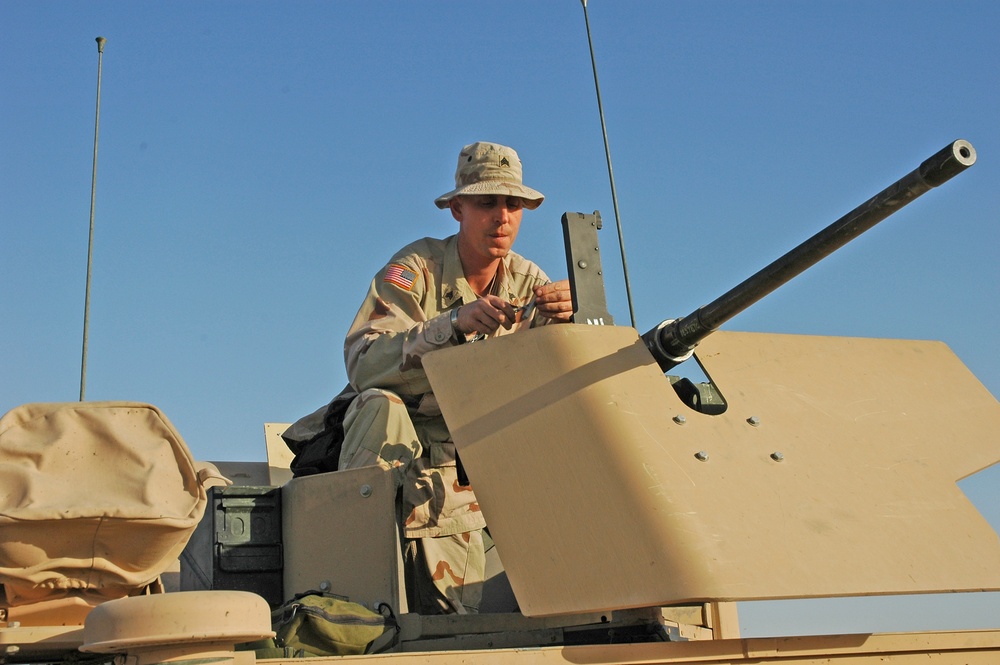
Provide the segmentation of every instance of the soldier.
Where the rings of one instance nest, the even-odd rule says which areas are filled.
[[[350,389],[338,399],[352,399],[343,418],[344,438],[337,468],[344,469],[376,464],[392,471],[396,487],[401,490],[400,513],[410,609],[423,613],[476,612],[480,603],[485,564],[482,517],[472,487],[460,485],[454,445],[420,362],[423,354],[442,347],[571,318],[572,305],[568,281],[552,283],[536,265],[511,251],[524,209],[534,210],[543,202],[543,194],[522,184],[522,164],[513,148],[480,141],[463,148],[459,156],[455,189],[434,200],[439,209],[448,208],[460,227],[457,234],[445,239],[423,238],[403,248],[375,276],[344,343]],[[485,395],[489,386],[488,372],[483,375]]]

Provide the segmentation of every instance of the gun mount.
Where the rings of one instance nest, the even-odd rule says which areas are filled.
[[[1000,578],[992,570],[1000,550],[996,535],[955,491],[954,482],[998,461],[990,432],[1000,421],[1000,406],[940,343],[721,332],[705,338],[731,317],[933,187],[938,186],[975,162],[975,151],[967,141],[955,141],[900,180],[708,306],[672,325],[669,321],[640,337],[633,328],[608,325],[596,238],[599,214],[566,213],[563,218],[576,325],[542,327],[477,345],[437,351],[424,357],[424,366],[497,543],[522,613],[532,616],[692,602],[917,593],[1000,588]],[[725,408],[695,408],[662,374],[681,361],[704,339],[703,368],[718,388]],[[934,357],[932,375],[976,398],[974,407],[957,402],[926,381],[927,367],[913,359]],[[977,541],[973,547],[946,554],[926,547],[926,533],[951,530],[956,542]],[[969,430],[959,440],[934,429],[932,412],[960,413]],[[480,398],[469,366],[498,368],[489,401]],[[942,560],[952,557],[977,571],[964,580]],[[543,565],[544,552],[574,552],[573,557],[557,557],[558,565]],[[531,373],[505,371],[513,360],[533,368]],[[569,466],[570,477],[551,493],[551,479],[565,474]],[[934,512],[920,509],[932,491]],[[951,463],[958,445],[962,468]]]
[[[946,182],[976,162],[976,152],[968,141],[956,140],[924,161],[919,167],[707,305],[680,319],[668,319],[642,335],[642,339],[664,372],[690,358],[694,349],[700,342],[726,322],[776,289],[931,189]]]

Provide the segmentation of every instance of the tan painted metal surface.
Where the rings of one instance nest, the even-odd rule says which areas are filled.
[[[552,326],[429,354],[424,363],[505,563],[511,583],[525,615],[541,615],[708,600],[728,600],[1000,589],[1000,539],[957,488],[954,482],[1000,459],[1000,405],[942,343],[718,332],[703,343],[698,357],[729,403],[726,414],[707,417],[683,406],[631,327]]]
[[[259,595],[237,591],[192,591],[123,598],[106,602],[95,608],[87,617],[84,630],[84,644],[80,647],[83,652],[108,653],[168,646],[207,644],[228,645],[230,651],[235,644],[274,636],[270,623],[270,611],[266,602]]]
[[[890,662],[896,665],[915,663],[937,665],[996,665],[1000,652],[1000,631],[955,631],[940,632],[842,635],[803,637],[761,638],[659,643],[575,646],[493,650],[482,652],[465,651],[402,653],[373,656],[340,657],[333,659],[311,659],[312,664],[367,662],[377,660],[387,665],[406,665],[432,662],[436,665],[466,664],[472,662],[487,662],[493,665],[548,665],[556,663],[571,663],[577,665],[634,664],[648,665],[685,663],[707,665],[766,663],[789,665],[837,664],[842,665],[868,665]],[[262,663],[292,663],[286,660],[262,661]]]
[[[264,423],[266,453],[267,454],[269,481],[272,486],[281,486],[293,478],[290,468],[294,455],[280,436],[289,427],[289,423]]]
[[[286,599],[309,590],[330,591],[371,607],[380,602],[388,603],[397,612],[406,612],[398,533],[395,518],[395,494],[389,473],[375,466],[296,478],[282,487],[282,521],[284,556],[284,595]]]

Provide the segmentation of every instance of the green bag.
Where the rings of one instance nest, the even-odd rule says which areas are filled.
[[[313,657],[339,655],[354,655],[379,652],[394,644],[399,629],[389,605],[380,604],[377,612],[339,596],[317,591],[310,591],[298,595],[273,613],[272,620],[276,634],[276,643],[279,648],[291,649],[296,656]]]

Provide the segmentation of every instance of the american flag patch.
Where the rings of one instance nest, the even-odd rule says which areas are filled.
[[[417,277],[416,273],[405,266],[398,264],[391,264],[387,270],[383,281],[393,284],[405,290],[410,291]]]

